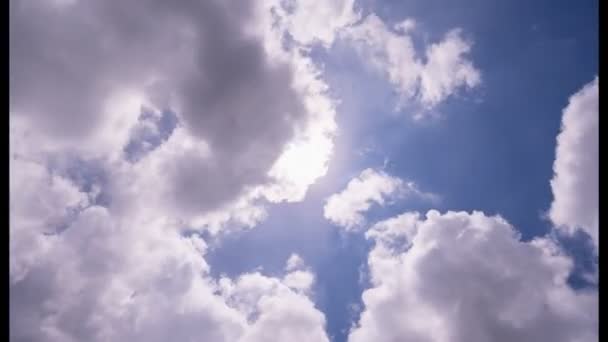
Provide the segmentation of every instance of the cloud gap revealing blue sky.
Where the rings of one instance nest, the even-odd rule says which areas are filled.
[[[165,110],[160,113],[156,113],[143,109],[138,119],[139,125],[135,126],[130,140],[124,148],[125,156],[128,161],[136,162],[142,157],[160,145],[169,138],[178,123],[178,118],[171,111]]]
[[[272,341],[331,342],[412,341],[598,341],[598,176],[598,2],[446,0],[412,1],[374,0],[153,1],[109,2],[13,0],[11,4],[10,80],[10,341]]]

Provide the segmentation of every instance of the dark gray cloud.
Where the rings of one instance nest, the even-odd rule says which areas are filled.
[[[293,71],[290,65],[272,59],[265,51],[260,37],[249,32],[256,22],[256,7],[259,3],[251,1],[193,1],[63,2],[16,0],[11,2],[10,62],[11,66],[10,103],[13,113],[31,118],[37,129],[55,143],[62,141],[72,144],[88,139],[107,124],[104,110],[109,96],[125,89],[136,89],[147,93],[150,101],[162,108],[167,105],[175,110],[181,122],[192,136],[202,139],[210,146],[211,154],[203,159],[193,160],[191,155],[174,159],[166,180],[173,184],[175,205],[195,211],[213,209],[239,195],[245,187],[266,182],[268,171],[293,135],[295,127],[306,119],[302,96],[292,88]]]

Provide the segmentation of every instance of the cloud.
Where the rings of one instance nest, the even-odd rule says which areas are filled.
[[[550,236],[523,242],[515,229],[499,216],[487,216],[480,212],[448,212],[443,214],[431,209],[423,219],[417,212],[408,212],[374,224],[365,234],[375,244],[368,256],[371,287],[363,292],[362,298],[365,307],[358,322],[350,331],[349,342],[408,340],[413,341],[597,341],[598,293],[594,290],[575,291],[567,282],[574,269],[573,261]],[[554,179],[550,182],[555,196],[549,215],[556,228],[572,232],[579,228],[585,229],[597,243],[598,225],[598,108],[598,78],[571,97],[563,116],[562,131],[558,137]]]
[[[433,107],[451,95],[456,93],[461,88],[470,89],[475,87],[480,84],[481,80],[480,73],[466,57],[471,48],[471,42],[463,39],[460,30],[456,29],[447,33],[440,43],[433,44],[426,49],[426,61],[420,75],[420,89],[419,97],[421,102],[428,107]]]
[[[548,215],[555,226],[572,234],[576,229],[582,229],[590,235],[598,248],[598,231],[599,227],[598,214],[599,180],[599,110],[598,106],[599,100],[599,81],[596,77],[592,82],[586,85],[569,99],[569,103],[563,112],[561,131],[557,138],[556,158],[553,166],[554,174],[551,184],[554,198]]]
[[[279,2],[271,6],[278,16],[278,23],[299,48],[308,49],[317,43],[328,50],[337,39],[352,45],[361,55],[363,59],[388,78],[400,97],[399,107],[413,103],[421,106],[420,112],[415,115],[415,120],[427,116],[434,107],[462,90],[476,88],[481,82],[481,73],[473,64],[468,55],[471,51],[472,41],[463,37],[462,30],[457,28],[447,32],[441,41],[424,47],[424,56],[419,56],[420,52],[415,49],[413,39],[416,27],[416,19],[408,18],[395,23],[392,28],[373,12],[362,19],[361,11],[356,9],[354,0],[309,1],[294,0]]]
[[[199,235],[182,235],[184,228],[206,230],[213,234],[224,230],[228,224],[252,226],[265,217],[264,203],[302,200],[308,187],[324,174],[333,148],[335,108],[317,66],[301,51],[275,45],[284,32],[268,24],[267,3],[234,1],[151,1],[140,3],[43,2],[24,0],[11,3],[10,83],[11,197],[10,212],[11,284],[10,324],[12,341],[156,341],[200,339],[214,341],[267,341],[269,336],[298,341],[327,341],[324,315],[315,308],[309,293],[315,278],[310,269],[300,268],[277,278],[249,272],[233,279],[211,277],[205,260],[206,242]],[[306,173],[292,173],[301,154],[314,168]],[[80,163],[103,175],[98,183]],[[175,118],[165,123],[167,112],[175,113]],[[223,286],[228,283],[237,290],[228,293]]]
[[[294,253],[288,259],[286,263],[285,270],[289,273],[284,276],[283,282],[288,286],[293,289],[297,291],[301,291],[306,292],[310,291],[315,279],[314,275],[306,265],[303,259],[298,255]]]
[[[269,276],[253,271],[234,277],[213,277],[205,259],[207,244],[199,234],[183,234],[184,230],[217,234],[255,225],[266,217],[265,207],[270,203],[302,201],[310,185],[326,173],[334,145],[336,105],[321,71],[308,54],[315,43],[328,49],[336,39],[348,39],[398,89],[403,101],[415,101],[428,110],[463,89],[478,86],[481,75],[467,57],[472,45],[455,29],[442,40],[426,48],[425,61],[417,55],[410,36],[416,22],[409,18],[391,29],[372,13],[361,22],[353,0],[319,1],[183,1],[108,2],[16,0],[10,5],[10,286],[11,341],[182,341],[195,340],[253,342],[264,340],[327,342],[324,315],[313,304],[315,275],[298,255],[290,256],[283,275]],[[596,294],[574,292],[564,284],[572,264],[548,240],[520,243],[504,220],[479,214],[429,212],[425,221],[414,214],[405,214],[374,225],[367,235],[377,243],[369,257],[373,287],[364,293],[365,312],[350,338],[359,341],[408,336],[413,340],[446,336],[447,340],[530,339],[594,339]],[[326,201],[324,217],[350,231],[366,223],[364,213],[373,205],[411,194],[433,200],[434,195],[421,192],[414,184],[369,168]],[[568,168],[560,166],[565,154],[579,158],[576,132],[593,127],[569,119],[590,106],[587,91],[574,97],[564,116],[564,130],[559,147],[551,219],[568,227],[588,227],[589,222],[577,216],[557,217],[553,208],[563,208],[563,196],[586,198],[586,192],[570,196]]]
[[[395,87],[400,99],[400,106],[409,103],[417,103],[427,112],[449,97],[455,94],[462,89],[470,89],[479,85],[481,81],[481,73],[473,64],[467,56],[471,49],[472,43],[462,37],[461,30],[455,29],[448,32],[442,40],[425,48],[425,59],[420,58],[415,48],[411,34],[415,27],[415,22],[411,19],[398,23],[392,31],[376,14],[370,14],[360,23],[345,30],[342,35],[346,40],[350,41],[365,61],[387,77],[388,81]]]
[[[328,90],[320,71],[303,50],[317,42],[329,47],[339,32],[353,25],[359,18],[352,1],[312,2],[249,2],[242,6],[233,1],[183,2],[172,5],[157,1],[140,4],[90,4],[83,2],[34,2],[23,0],[11,7],[11,117],[23,120],[46,148],[58,153],[70,149],[78,154],[110,160],[114,169],[110,186],[119,192],[112,197],[121,204],[132,202],[139,196],[149,198],[150,207],[174,210],[174,215],[189,224],[217,231],[227,224],[253,226],[265,216],[263,202],[301,201],[309,186],[325,173],[333,148],[335,104],[327,95]],[[176,128],[158,135],[158,123],[141,119],[142,104],[157,117],[170,108],[177,116]],[[295,46],[281,45],[286,34],[294,38]],[[125,157],[138,166],[116,166]],[[304,17],[314,30],[300,31]],[[102,44],[90,43],[93,35]],[[138,13],[134,18],[126,13]]]
[[[408,213],[376,224],[366,235],[375,242],[368,259],[372,287],[364,292],[362,296],[365,308],[357,325],[352,328],[349,337],[350,342],[407,340],[412,341],[597,341],[597,292],[576,292],[567,285],[567,278],[572,268],[572,263],[551,240],[542,238],[527,242],[520,241],[517,233],[505,220],[497,216],[489,217],[480,212],[448,212],[444,214],[431,210],[422,219],[418,213]]]
[[[342,192],[331,195],[326,201],[324,208],[324,217],[335,224],[343,227],[347,230],[353,230],[361,226],[365,223],[364,213],[369,210],[373,203],[383,205],[386,200],[407,196],[417,196],[429,199],[435,199],[436,195],[421,192],[413,182],[405,182],[398,178],[389,175],[382,171],[377,171],[373,169],[364,169],[358,177],[354,178],[350,181]]]
[[[291,271],[300,269],[304,267],[304,262],[303,260],[299,255],[294,253],[295,254],[291,254],[286,263],[285,270],[287,271]]]
[[[295,293],[276,280],[267,278],[255,273],[245,275],[239,278],[236,283],[228,285],[224,284],[224,288],[228,288],[227,293],[230,299],[236,301],[236,305],[243,304],[249,301],[257,303],[255,310],[250,312],[248,316],[257,318],[250,328],[238,341],[243,342],[258,342],[276,340],[281,341],[324,342],[329,340],[324,330],[324,316],[312,306],[312,303],[303,296]]]
[[[60,229],[62,222],[69,218],[70,212],[88,204],[88,197],[69,181],[63,178],[52,174],[48,174],[46,168],[38,163],[18,158],[11,158],[9,169],[10,185],[10,207],[9,224],[11,228],[10,235],[10,275],[11,283],[17,282],[27,275],[31,266],[39,261],[54,242],[54,238],[50,236]]]
[[[324,217],[334,223],[344,227],[349,231],[364,223],[363,213],[369,209],[373,203],[383,204],[385,200],[398,191],[403,183],[400,179],[390,176],[381,171],[376,171],[372,169],[367,169],[362,171],[360,175],[350,181],[342,192],[330,196],[326,201],[324,208]]]
[[[328,1],[314,0],[292,0],[286,1],[276,7],[281,14],[284,20],[284,24],[292,37],[295,41],[303,45],[309,45],[318,43],[327,48],[332,45],[339,31],[357,22],[360,18],[360,14],[354,10],[355,0],[332,0]]]
[[[407,18],[407,19],[401,21],[394,25],[394,29],[398,32],[403,33],[407,33],[414,30],[416,27],[416,23],[415,19],[411,18]]]
[[[327,95],[328,89],[317,66],[300,50],[279,44],[290,27],[277,27],[272,21],[276,2],[204,1],[181,1],[170,4],[158,0],[140,4],[69,2],[37,2],[22,0],[11,6],[11,100],[11,119],[19,118],[47,149],[56,154],[70,153],[103,160],[111,165],[114,199],[122,204],[135,201],[134,196],[149,198],[149,205],[159,210],[173,210],[173,216],[216,230],[228,222],[249,226],[264,218],[262,200],[273,202],[302,200],[309,186],[325,173],[333,148],[335,104]],[[166,125],[160,122],[169,109],[178,119]],[[306,172],[300,167],[303,157],[309,166]],[[142,120],[142,105],[149,115]],[[126,159],[136,165],[120,165]]]
[[[29,244],[28,251],[38,258],[30,258],[12,248],[11,260],[17,257],[28,262],[18,263],[18,268],[11,267],[11,299],[10,312],[11,340],[16,341],[108,341],[130,341],[134,340],[163,341],[174,339],[182,341],[196,339],[219,341],[264,341],[275,332],[287,340],[310,341],[327,341],[324,330],[325,319],[322,313],[316,309],[307,294],[310,284],[294,281],[302,277],[294,272],[306,273],[309,278],[315,277],[308,271],[287,272],[284,279],[264,276],[258,273],[246,273],[234,280],[223,278],[218,281],[210,276],[204,257],[207,248],[204,240],[196,235],[184,237],[169,219],[158,216],[151,219],[145,211],[120,217],[106,208],[94,205],[82,209],[77,217],[61,233],[39,236],[43,244]],[[20,222],[11,220],[11,236],[28,228]],[[22,206],[17,197],[11,201]],[[44,203],[56,198],[54,193]],[[74,200],[64,201],[70,205]]]

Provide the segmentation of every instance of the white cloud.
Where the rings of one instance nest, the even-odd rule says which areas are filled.
[[[460,29],[456,29],[449,31],[441,41],[426,47],[426,60],[422,60],[418,55],[410,35],[415,27],[415,20],[406,20],[395,25],[395,30],[391,30],[376,14],[370,14],[361,23],[344,30],[343,37],[350,40],[365,60],[369,62],[374,68],[386,75],[390,83],[395,86],[400,98],[400,105],[413,102],[422,105],[424,111],[428,111],[463,88],[473,88],[481,83],[481,75],[467,56],[472,46],[471,42],[462,38]]]
[[[422,219],[418,213],[408,212],[375,224],[365,235],[376,243],[368,256],[368,262],[372,287],[362,294],[364,309],[357,325],[352,328],[349,337],[350,342],[405,340],[412,341],[597,341],[598,311],[598,293],[594,289],[574,291],[567,282],[573,270],[573,262],[554,241],[545,237],[524,243],[514,228],[499,216],[489,217],[480,212],[449,212],[442,214],[432,210]],[[556,228],[572,232],[579,227],[585,230],[598,242],[598,78],[571,97],[563,116],[562,131],[558,137],[554,177],[551,184],[555,197],[549,215]]]
[[[551,183],[554,199],[549,212],[549,217],[558,228],[571,232],[581,228],[590,235],[598,247],[598,231],[599,225],[598,216],[599,178],[599,95],[598,90],[599,82],[597,78],[571,97],[568,105],[563,112],[561,131],[557,138],[556,158],[554,164],[554,176]]]
[[[398,178],[389,175],[382,171],[378,171],[371,169],[364,169],[358,177],[352,179],[343,191],[332,195],[328,198],[324,207],[324,217],[335,224],[343,227],[347,230],[353,230],[361,226],[365,223],[365,219],[363,215],[374,203],[382,205],[388,200],[400,197],[409,196],[416,196],[432,200],[438,197],[433,194],[421,192],[413,182],[405,182]]]
[[[407,213],[375,225],[366,235],[376,243],[368,257],[372,287],[364,292],[362,297],[365,308],[358,324],[350,331],[349,342],[379,341],[540,341],[597,341],[597,292],[574,292],[566,282],[573,264],[550,240],[539,239],[528,242],[521,242],[516,232],[503,218],[486,216],[482,213],[449,212],[442,214],[431,210],[423,220],[417,213]]]
[[[303,295],[295,293],[275,279],[270,279],[254,273],[240,277],[234,285],[230,286],[229,298],[238,305],[250,301],[257,303],[254,310],[249,313],[251,317],[255,317],[255,321],[238,341],[243,342],[283,341],[322,342],[329,340],[323,328],[325,320],[323,316]]]
[[[351,180],[343,191],[332,195],[328,198],[324,207],[324,217],[335,224],[342,226],[348,230],[354,229],[358,226],[362,225],[365,221],[363,213],[369,209],[374,202],[378,204],[383,204],[385,199],[398,192],[403,183],[400,179],[391,176],[381,171],[376,171],[372,169],[366,169],[357,177]]]
[[[286,263],[285,270],[287,271],[291,271],[301,269],[305,266],[304,261],[299,255],[294,253],[295,254],[291,254]]]
[[[360,18],[360,14],[354,10],[355,0],[288,0],[277,6],[277,12],[282,15],[286,29],[297,42],[304,45],[319,43],[326,47],[331,46],[339,31],[350,25],[354,24]]]
[[[307,271],[296,270],[287,274],[284,278],[283,281],[287,286],[295,290],[300,291],[309,291],[315,280],[314,276],[311,272]]]
[[[336,104],[327,94],[330,88],[323,80],[321,72],[309,57],[305,57],[301,52],[294,52],[290,59],[297,75],[294,86],[303,97],[308,116],[308,120],[303,127],[297,127],[296,133],[293,139],[286,144],[281,154],[269,170],[268,175],[274,180],[274,184],[267,184],[261,192],[265,198],[274,203],[282,201],[301,201],[306,194],[308,187],[327,172],[329,162],[334,150],[334,139],[337,128],[335,120],[336,110]]]
[[[315,275],[295,253],[289,258],[281,278],[248,272],[233,279],[212,277],[205,256],[207,245],[198,235],[183,236],[183,228],[206,230],[215,235],[232,225],[252,227],[266,217],[265,204],[303,199],[310,185],[326,173],[336,131],[335,106],[320,69],[305,52],[313,43],[329,47],[342,31],[389,79],[404,98],[432,107],[464,87],[474,88],[480,81],[479,72],[466,57],[471,45],[455,30],[426,50],[426,63],[419,59],[407,34],[415,29],[415,21],[406,19],[391,30],[374,14],[358,24],[353,0],[280,2],[264,1],[106,2],[61,1],[43,2],[24,0],[10,5],[11,110],[10,209],[10,339],[16,341],[186,341],[196,339],[214,341],[327,341],[324,316],[311,301]],[[415,337],[442,332],[458,340],[483,340],[485,336],[537,337],[539,325],[562,339],[581,336],[593,326],[595,295],[575,294],[564,283],[570,260],[554,254],[550,242],[518,243],[505,222],[478,214],[430,214],[425,222],[410,213],[375,225],[367,235],[377,241],[369,259],[374,287],[365,293],[366,313],[351,339],[384,338],[384,334]],[[414,184],[368,168],[349,183],[344,191],[329,198],[324,209],[327,219],[350,230],[364,223],[363,213],[373,205],[408,193],[432,199],[434,195],[420,192]],[[170,107],[180,118],[176,128],[154,148],[146,146],[138,160],[125,161],[124,150],[131,140],[159,135],[159,127],[139,120],[142,104],[156,113]],[[97,161],[105,180],[85,189],[86,178],[75,180],[62,169],[74,158]],[[477,284],[494,296],[477,299],[489,307],[479,312],[466,306],[480,293]],[[556,165],[556,204],[560,197],[564,172]],[[460,329],[467,319],[478,320],[495,319],[469,330]],[[579,112],[590,100],[572,99],[570,112]],[[295,47],[282,46],[284,34],[294,37]],[[455,292],[440,286],[451,282],[462,291]],[[95,203],[101,193],[107,197],[107,203]],[[535,292],[528,280],[547,291]],[[461,304],[460,316],[449,311]],[[581,220],[555,219],[579,225]],[[282,25],[273,25],[278,14]],[[506,281],[512,288],[500,287]]]
[[[27,272],[20,272],[21,277],[11,283],[11,340],[78,341],[129,341],[138,340],[155,341],[200,339],[218,341],[265,341],[267,337],[277,332],[287,340],[307,341],[303,332],[308,331],[312,340],[325,341],[324,315],[316,309],[307,295],[309,286],[302,282],[302,277],[294,272],[286,274],[284,280],[255,273],[242,274],[236,281],[224,278],[219,283],[209,275],[209,267],[204,259],[207,244],[195,235],[188,237],[182,236],[172,222],[160,216],[150,220],[146,212],[132,213],[126,218],[102,207],[92,206],[83,210],[63,232],[54,236],[39,236],[54,242],[47,248],[38,248],[38,262],[27,264]],[[10,226],[12,230],[20,231],[21,227]],[[315,277],[307,271],[309,279]]]
[[[44,166],[35,162],[12,157],[9,166],[10,188],[10,213],[9,217],[10,235],[10,273],[11,283],[18,281],[24,277],[32,266],[39,262],[45,251],[51,247],[55,239],[47,236],[56,232],[69,214],[69,210],[74,210],[89,203],[87,196],[67,180],[56,175],[48,174]]]
[[[408,18],[394,25],[394,29],[399,32],[402,33],[407,33],[414,30],[416,27],[416,23],[415,19],[411,18]]]
[[[315,279],[314,275],[306,265],[303,259],[298,255],[294,253],[288,259],[286,263],[285,269],[288,273],[284,276],[283,281],[287,286],[297,291],[301,291],[306,292],[310,291]]]
[[[392,29],[373,12],[361,20],[361,12],[356,10],[354,0],[333,0],[329,1],[309,0],[278,1],[270,0],[266,3],[277,15],[281,30],[289,34],[300,48],[307,49],[317,43],[329,49],[337,38],[341,38],[353,45],[367,62],[385,75],[400,95],[399,107],[408,102],[419,103],[423,110],[415,115],[416,119],[424,117],[437,105],[452,95],[456,94],[462,89],[473,89],[481,83],[481,74],[468,57],[473,42],[463,38],[461,29],[454,29],[448,32],[442,40],[425,48],[423,60],[414,47],[412,36],[416,28],[416,21],[412,18],[407,18],[394,24]]]
[[[421,72],[420,79],[420,92],[419,96],[422,103],[429,107],[433,107],[454,93],[460,88],[474,88],[480,83],[481,79],[480,73],[466,57],[471,48],[471,43],[461,38],[461,30],[453,30],[448,32],[442,41],[426,48],[426,62]]]
[[[369,61],[373,66],[386,75],[389,81],[396,87],[399,94],[403,97],[409,99],[416,95],[420,74],[422,66],[416,56],[416,52],[412,40],[409,36],[396,34],[388,29],[385,24],[379,17],[374,14],[370,14],[359,24],[344,32],[344,37],[351,40],[356,48],[365,60]]]
[[[332,152],[335,108],[316,65],[300,51],[276,48],[276,30],[268,26],[259,2],[236,1],[116,3],[75,2],[58,4],[25,0],[11,5],[11,132],[11,223],[11,298],[10,313],[11,341],[184,341],[198,339],[213,341],[267,341],[269,336],[298,341],[327,341],[324,315],[315,308],[308,294],[315,277],[309,269],[298,269],[278,278],[253,273],[219,281],[211,276],[205,259],[206,245],[201,237],[180,235],[184,228],[209,229],[212,234],[224,230],[227,223],[252,226],[265,217],[262,201],[301,200],[309,186],[325,173]],[[142,104],[156,112],[170,107],[180,119],[176,128],[154,149],[146,149],[136,161],[125,160],[124,147],[133,139],[156,134],[159,127],[143,127],[140,118]],[[98,162],[105,181],[86,190],[64,170],[74,158]],[[290,172],[301,153],[314,169],[301,174]],[[251,278],[262,284],[247,289],[242,280]],[[233,283],[237,294],[225,292],[222,283]],[[103,192],[108,203],[99,204],[91,200]],[[321,150],[311,156],[311,146]]]

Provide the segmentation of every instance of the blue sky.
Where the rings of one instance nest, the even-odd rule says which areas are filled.
[[[35,4],[16,0],[11,7],[11,273],[11,341],[192,341],[259,342],[271,339],[306,342],[434,341],[597,341],[598,194],[597,148],[598,124],[598,1],[508,1],[270,0],[246,2],[212,0],[174,4],[52,2]]]

